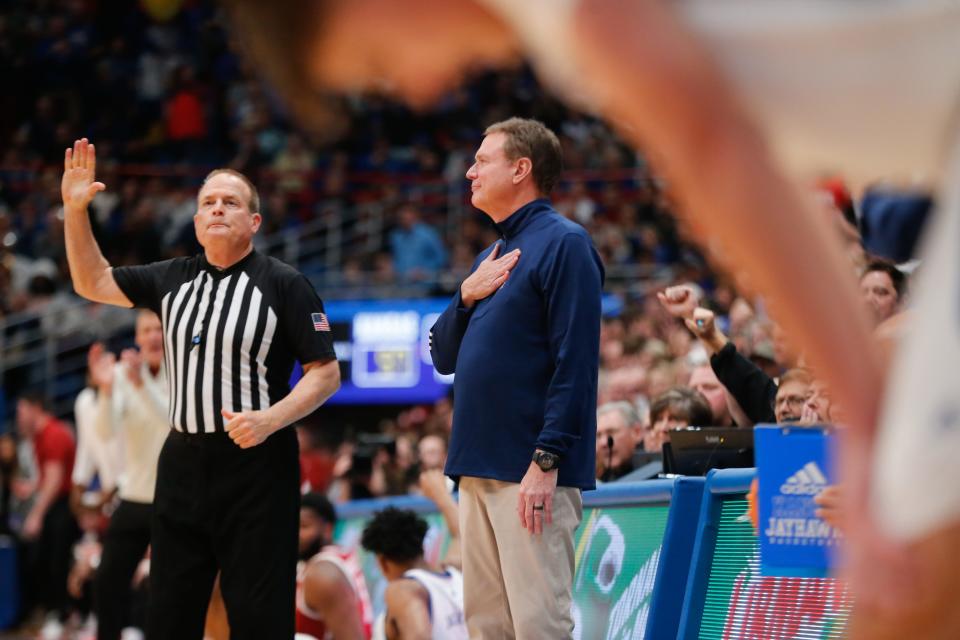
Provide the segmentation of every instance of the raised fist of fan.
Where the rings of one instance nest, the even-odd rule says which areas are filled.
[[[699,304],[699,297],[694,287],[687,285],[679,285],[666,288],[664,291],[657,294],[658,299],[664,307],[672,316],[680,318],[690,318]]]
[[[701,307],[695,307],[690,316],[683,318],[687,328],[699,339],[706,350],[708,355],[711,356],[721,350],[727,342],[727,338],[717,326],[715,320],[715,314],[711,310]]]

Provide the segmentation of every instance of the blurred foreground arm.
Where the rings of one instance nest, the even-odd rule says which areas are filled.
[[[713,256],[748,273],[752,285],[767,298],[780,323],[801,346],[846,407],[849,426],[862,435],[873,431],[882,381],[881,371],[871,345],[868,321],[856,294],[854,277],[827,225],[820,224],[797,188],[780,173],[764,141],[704,48],[686,31],[666,4],[652,0],[581,0],[575,22],[578,52],[590,73],[583,76],[592,92],[600,97],[602,112],[636,144],[648,150],[665,176],[696,233]]]

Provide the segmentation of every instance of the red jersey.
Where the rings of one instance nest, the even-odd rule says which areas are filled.
[[[334,545],[328,545],[309,560],[299,564],[297,574],[296,607],[296,632],[313,636],[319,640],[327,640],[332,637],[328,635],[325,622],[321,618],[319,614],[308,607],[305,601],[303,590],[303,580],[308,564],[320,561],[329,562],[338,568],[347,579],[354,591],[365,637],[369,640],[372,634],[373,618],[373,608],[362,569],[355,554],[350,551]]]
[[[72,432],[64,423],[52,417],[34,436],[33,443],[35,456],[39,473],[39,480],[42,484],[45,475],[44,466],[50,462],[60,462],[63,466],[63,478],[56,497],[68,496],[71,488],[73,467],[76,447]]]

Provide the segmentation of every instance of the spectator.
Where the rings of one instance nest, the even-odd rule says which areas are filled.
[[[316,431],[303,424],[296,424],[296,430],[299,448],[299,457],[301,472],[301,493],[308,493],[312,492],[325,493],[330,486],[333,474],[334,458],[328,449],[318,446],[318,439]]]
[[[434,228],[420,220],[420,211],[412,205],[404,205],[397,211],[398,227],[390,235],[390,243],[394,264],[394,270],[398,277],[405,280],[420,281],[434,278],[439,270],[446,265],[447,255],[440,236]]]
[[[462,558],[460,542],[459,505],[453,498],[451,493],[453,489],[452,480],[444,475],[443,471],[438,469],[423,472],[419,475],[417,488],[419,493],[434,503],[441,514],[450,536],[449,544],[443,561],[444,565],[454,567],[460,571],[462,565]]]
[[[26,605],[38,603],[54,616],[63,617],[67,608],[67,576],[70,568],[72,548],[80,533],[69,506],[72,470],[75,456],[75,440],[69,427],[57,419],[48,411],[44,398],[37,392],[29,391],[20,395],[17,405],[17,427],[22,437],[32,441],[39,475],[34,503],[24,522],[21,534],[26,544],[24,568]]]
[[[100,626],[100,621],[91,611],[96,599],[93,593],[92,583],[99,565],[102,554],[102,547],[100,539],[106,519],[98,506],[82,506],[74,512],[82,537],[74,546],[72,554],[73,560],[67,579],[67,590],[77,607],[79,613],[86,618],[79,635],[84,639],[96,637],[96,631]],[[69,620],[67,627],[73,626],[74,620]],[[145,596],[145,591],[139,595]]]
[[[17,432],[16,445],[16,464],[14,469],[13,488],[11,502],[11,527],[17,535],[22,531],[23,525],[35,502],[39,472],[32,439]]]
[[[812,377],[807,369],[795,368],[787,371],[780,379],[777,390],[774,409],[777,423],[780,424],[800,422],[805,405],[812,393]]]
[[[868,263],[863,274],[860,279],[860,291],[872,314],[874,321],[878,324],[888,319],[898,312],[902,299],[906,292],[907,276],[891,263],[881,260],[873,260]]]
[[[633,406],[627,402],[620,401],[604,404],[597,409],[596,457],[597,461],[597,479],[608,482],[618,479],[633,470],[633,455],[643,441],[643,426]]]
[[[340,444],[337,451],[337,457],[332,472],[332,479],[327,492],[328,497],[335,503],[341,503],[353,500],[372,498],[374,494],[370,489],[371,477],[373,470],[373,452],[366,447],[362,447],[351,441],[345,441]]]
[[[378,252],[373,258],[373,280],[375,284],[384,285],[389,285],[394,283],[399,277],[394,268],[394,261],[388,253],[384,252]]]
[[[429,434],[422,437],[418,443],[417,448],[420,470],[425,471],[438,469],[442,470],[445,466],[447,453],[447,445],[446,441],[442,436],[435,434]]]
[[[90,496],[99,509],[109,501],[116,489],[117,477],[123,469],[117,444],[114,440],[99,437],[96,426],[98,407],[97,389],[88,376],[88,384],[78,395],[74,404],[74,414],[76,425],[76,454],[72,472],[71,509],[78,518],[82,507],[90,505]]]
[[[95,581],[95,607],[101,640],[116,640],[130,623],[131,581],[138,565],[151,543],[151,524],[159,455],[170,432],[167,372],[164,363],[163,332],[160,319],[153,311],[142,310],[137,314],[134,339],[137,349],[125,349],[118,358],[98,344],[91,347],[88,357],[90,376],[97,389],[96,431],[103,442],[122,442],[120,453],[123,471],[118,483],[119,500],[103,539],[103,554]]]
[[[446,396],[441,397],[435,401],[431,415],[427,419],[427,421],[424,427],[424,431],[428,433],[441,434],[445,444],[444,451],[446,451],[446,440],[449,436],[452,427],[453,407],[452,388]]]
[[[200,142],[207,134],[206,116],[204,112],[204,106],[192,67],[185,65],[176,70],[174,90],[166,106],[166,131],[167,137],[172,143],[183,145]],[[192,146],[181,146],[181,153],[185,153]]]
[[[674,387],[653,400],[650,410],[650,417],[651,425],[644,434],[644,450],[652,452],[662,451],[663,443],[669,441],[669,430],[693,425],[698,426],[710,425],[712,414],[708,402],[700,393],[692,389],[684,387]]]
[[[823,382],[819,380],[812,380],[810,387],[810,391],[802,410],[800,424],[810,425],[835,424],[835,409],[832,402],[832,395]]]
[[[776,394],[776,383],[760,368],[742,355],[717,326],[713,312],[698,306],[698,297],[693,287],[682,285],[668,288],[657,295],[660,301],[670,314],[683,319],[686,325],[700,340],[710,359],[710,365],[717,377],[743,411],[747,420],[754,424],[775,421],[774,405]]]
[[[273,162],[272,167],[275,174],[277,190],[290,195],[302,195],[312,179],[312,173],[316,163],[316,154],[310,150],[299,135],[292,134],[287,137],[286,146],[278,153]],[[271,211],[271,215],[277,215]]]
[[[645,367],[638,365],[626,365],[605,371],[600,384],[599,403],[618,401],[634,402],[636,398],[649,394],[648,373]],[[665,382],[665,388],[669,388],[669,382]]]
[[[407,493],[411,480],[410,471],[414,463],[414,448],[409,439],[403,434],[397,436],[371,435],[363,434],[358,439],[362,448],[369,448],[373,456],[372,463],[372,471],[368,486],[373,495],[377,496],[392,495],[403,495]]]
[[[647,375],[646,396],[656,398],[677,384],[677,378],[675,365],[673,361],[660,356],[655,364],[648,371]],[[652,352],[656,350],[655,341],[649,344],[645,351]]]
[[[696,366],[691,374],[688,386],[702,394],[710,406],[712,417],[712,426],[720,426],[725,427],[734,425],[728,405],[728,393],[709,364]]]

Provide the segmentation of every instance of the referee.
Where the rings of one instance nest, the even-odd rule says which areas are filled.
[[[169,418],[172,429],[160,454],[154,505],[148,637],[152,640],[189,640],[202,638],[205,612],[216,572],[221,571],[221,585],[233,639],[291,638],[294,634],[295,594],[299,505],[299,470],[295,432],[284,427],[314,411],[339,388],[339,370],[321,300],[306,278],[287,265],[253,251],[252,239],[261,224],[257,191],[247,178],[233,170],[217,169],[207,176],[199,192],[194,224],[203,254],[140,266],[111,269],[93,238],[86,209],[95,194],[106,187],[95,179],[95,147],[83,138],[66,151],[62,188],[67,256],[76,293],[96,302],[153,309],[161,317],[170,394]],[[287,384],[295,358],[303,364],[304,376],[291,391]]]

